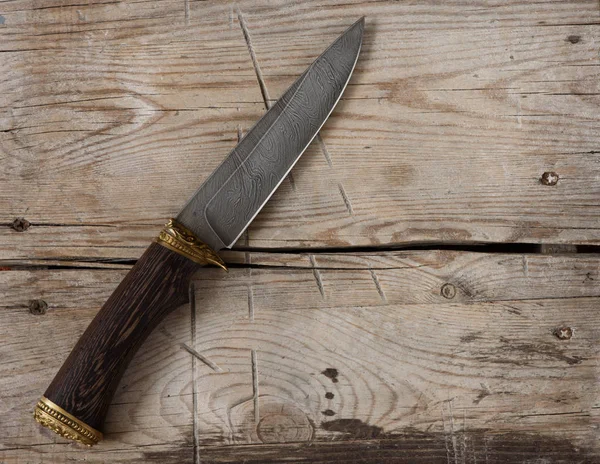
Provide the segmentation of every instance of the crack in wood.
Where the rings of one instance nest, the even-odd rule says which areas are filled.
[[[522,270],[526,278],[529,274],[528,257],[542,254],[549,255],[541,252],[539,244],[525,243],[491,243],[487,244],[461,245],[426,245],[396,246],[392,245],[354,246],[335,248],[331,247],[315,248],[272,248],[241,246],[234,247],[231,251],[244,253],[245,257],[244,263],[227,263],[230,268],[238,268],[303,269],[303,266],[284,266],[264,264],[251,264],[252,253],[256,253],[278,255],[278,254],[303,255],[308,252],[312,255],[318,255],[357,254],[361,253],[370,254],[376,254],[392,252],[429,251],[446,251],[494,254],[502,255],[521,254],[523,262]],[[130,258],[70,257],[61,258],[17,259],[0,260],[0,267],[10,267],[14,271],[45,269],[78,270],[89,269],[130,269],[138,260]],[[577,246],[577,254],[594,256],[600,253],[600,246],[591,245]],[[397,269],[404,268],[397,266],[372,267],[374,270]],[[319,270],[336,270],[341,268],[329,266],[325,267],[315,266]],[[351,270],[365,270],[369,267],[350,267],[342,269]],[[137,246],[123,246],[129,248],[142,249]],[[245,235],[244,242],[249,241]],[[549,244],[546,249],[553,247]],[[410,267],[423,267],[419,265]]]

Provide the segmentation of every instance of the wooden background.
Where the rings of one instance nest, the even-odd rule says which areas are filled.
[[[332,462],[395,463],[600,463],[600,200],[600,5],[597,0],[510,1],[273,1],[164,0],[120,1],[12,0],[0,5],[0,463],[134,463]],[[31,418],[35,403],[93,316],[158,231],[264,111],[333,39],[363,14],[367,19],[363,51],[347,91],[322,132],[232,252],[223,253],[233,269],[226,275],[213,268],[199,273],[192,286],[192,304],[178,309],[148,338],[125,375],[107,418],[105,441],[88,451],[41,428]],[[555,186],[541,182],[544,172],[559,175]]]

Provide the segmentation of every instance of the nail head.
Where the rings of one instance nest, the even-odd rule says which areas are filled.
[[[573,329],[569,327],[560,327],[562,328],[557,328],[554,332],[555,336],[561,340],[568,340],[572,338],[573,333]]]
[[[28,305],[30,313],[34,315],[42,315],[46,314],[48,306],[48,305],[44,300],[38,299],[34,299],[36,300],[30,300]]]
[[[28,229],[31,225],[29,221],[28,221],[24,218],[20,217],[15,219],[12,224],[12,228],[16,231],[18,232],[22,232]]]

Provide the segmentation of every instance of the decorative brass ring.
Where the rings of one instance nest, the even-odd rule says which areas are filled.
[[[191,260],[200,264],[207,265],[211,264],[218,266],[227,271],[226,265],[214,250],[200,240],[188,229],[174,219],[170,219],[155,241],[159,244]]]
[[[78,419],[45,397],[42,397],[38,402],[34,411],[34,417],[37,422],[65,438],[73,440],[90,447],[96,444],[103,439],[102,433],[94,429]]]

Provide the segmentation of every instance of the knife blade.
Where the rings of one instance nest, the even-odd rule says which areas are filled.
[[[188,302],[188,288],[193,274],[202,266],[212,264],[227,268],[216,251],[232,247],[287,175],[319,131],[335,107],[348,83],[360,53],[364,28],[364,17],[349,28],[320,55],[253,127],[193,195],[175,219],[171,219],[113,293],[84,332],[35,408],[34,417],[38,422],[64,437],[89,446],[96,444],[103,438],[101,429],[114,392],[130,360],[151,331],[174,309]]]
[[[360,19],[323,52],[246,135],[223,162],[201,186],[179,214],[176,219],[215,250],[232,246],[254,218],[289,172],[321,128],[339,100],[349,80],[358,58],[362,42],[364,19]]]

